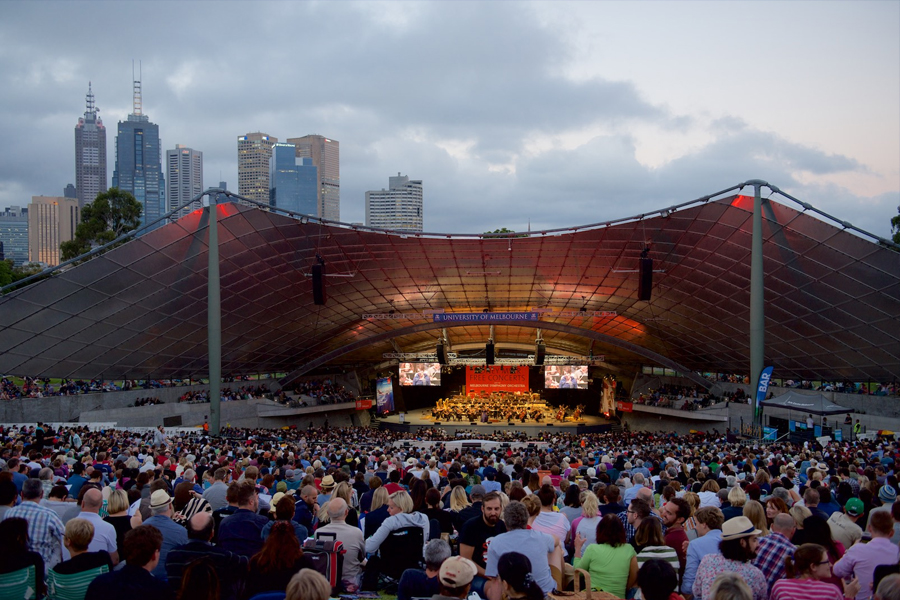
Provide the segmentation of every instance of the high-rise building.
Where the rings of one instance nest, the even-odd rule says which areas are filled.
[[[66,198],[73,198],[77,199],[77,194],[76,187],[70,183],[65,186],[63,196]]]
[[[158,125],[151,123],[148,116],[142,114],[141,81],[134,81],[134,98],[133,111],[124,122],[119,121],[116,142],[116,164],[112,184],[121,190],[131,193],[143,207],[141,218],[142,225],[156,220],[166,213],[165,182],[161,164],[161,145]]]
[[[179,218],[186,215],[194,210],[202,208],[202,199],[192,200],[203,192],[203,155],[201,151],[197,151],[177,143],[175,150],[166,150],[167,188],[167,199],[168,203],[167,212],[183,206],[173,218]]]
[[[28,237],[29,261],[43,263],[49,266],[54,266],[60,264],[60,244],[74,238],[76,228],[80,220],[80,207],[77,199],[70,199],[63,197],[33,196],[28,208]]]
[[[270,172],[269,162],[271,157],[273,145],[279,141],[275,138],[264,133],[256,132],[238,137],[238,195],[265,204],[269,204]],[[245,202],[241,204],[250,204]]]
[[[94,103],[94,98],[89,81],[89,88],[86,98],[86,110],[83,117],[79,118],[78,122],[75,128],[75,151],[76,181],[75,186],[80,208],[94,200],[98,194],[107,191],[107,169],[106,130],[99,116],[99,110]]]
[[[270,205],[276,207],[317,217],[318,194],[317,196],[318,184],[317,169],[312,163],[312,158],[296,158],[296,148],[293,144],[283,143],[276,143],[273,147],[273,152],[270,162]]]
[[[421,180],[410,180],[408,176],[401,176],[399,172],[396,177],[389,177],[389,189],[377,191],[366,191],[365,196],[366,226],[397,230],[423,232],[423,185]]]
[[[13,261],[15,266],[20,266],[29,261],[28,250],[28,209],[17,206],[10,206],[4,211],[0,211],[0,239],[4,246],[4,259]]]
[[[319,185],[317,197],[317,216],[326,219],[336,221],[340,221],[340,157],[339,142],[320,135],[313,134],[298,138],[289,138],[287,142],[296,146],[296,156],[300,158],[311,158],[318,171]]]

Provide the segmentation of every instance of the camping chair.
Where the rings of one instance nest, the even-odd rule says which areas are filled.
[[[35,567],[32,565],[27,567],[13,572],[0,575],[0,598],[21,598],[25,600],[30,600],[37,597],[37,585]]]
[[[84,600],[88,588],[90,584],[96,577],[109,571],[108,566],[104,565],[103,566],[74,574],[62,575],[51,569],[47,575],[47,586],[48,590],[47,595],[48,600]]]

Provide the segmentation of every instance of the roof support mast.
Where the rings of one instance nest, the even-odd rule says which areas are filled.
[[[208,210],[209,218],[208,251],[208,353],[210,396],[210,433],[214,436],[220,435],[221,395],[221,364],[222,350],[220,272],[217,213],[218,193],[210,193]]]
[[[756,427],[761,427],[761,415],[757,400],[757,393],[760,378],[764,365],[765,330],[764,295],[764,276],[761,186],[768,186],[767,182],[760,180],[751,180],[746,183],[754,187],[754,198],[752,224],[751,252],[750,301],[750,366],[751,400],[753,423]]]

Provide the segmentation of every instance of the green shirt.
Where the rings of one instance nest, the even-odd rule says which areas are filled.
[[[607,544],[591,544],[584,548],[582,558],[574,558],[574,567],[587,570],[591,577],[591,585],[592,589],[611,593],[620,598],[624,598],[632,560],[636,555],[634,548],[629,544],[623,544],[617,547],[613,547]]]

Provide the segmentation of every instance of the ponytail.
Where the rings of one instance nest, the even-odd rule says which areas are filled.
[[[810,571],[815,565],[821,561],[822,556],[826,554],[826,550],[823,546],[816,544],[808,543],[800,546],[795,552],[793,558],[789,557],[785,557],[786,578],[791,579],[798,577]]]

